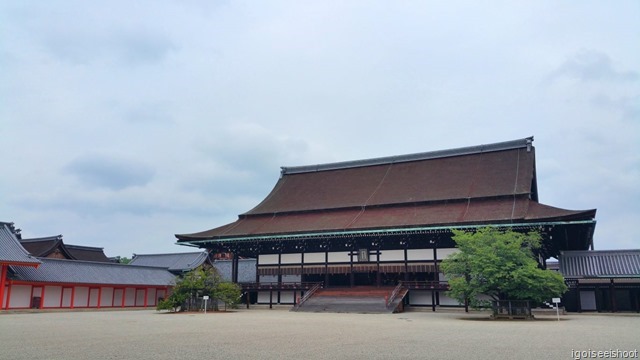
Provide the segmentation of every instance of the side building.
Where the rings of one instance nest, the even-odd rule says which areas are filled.
[[[197,252],[174,253],[152,254],[135,254],[129,264],[134,265],[151,266],[165,268],[172,273],[178,276],[202,266],[213,266],[224,281],[231,281],[235,276],[239,282],[245,283],[250,282],[254,282],[256,278],[256,259],[239,259],[237,268],[238,274],[236,277],[233,273],[234,268],[232,265],[236,263],[230,259],[218,259],[214,256],[210,256],[207,251],[199,251]]]
[[[566,251],[561,253],[559,260],[559,270],[565,278],[569,290],[563,297],[562,301],[566,310],[576,312],[588,311],[607,312],[630,311],[640,312],[640,249],[632,250]]]
[[[592,249],[596,210],[566,210],[539,203],[533,137],[499,143],[423,153],[337,163],[281,168],[281,176],[270,194],[254,208],[238,217],[238,221],[199,232],[175,235],[179,244],[208,249],[212,252],[230,252],[236,255],[233,260],[234,274],[238,273],[238,257],[257,258],[255,282],[242,286],[258,293],[258,302],[294,303],[300,294],[319,282],[325,287],[387,286],[392,287],[400,283],[409,289],[408,305],[437,306],[459,306],[457,302],[445,295],[447,284],[439,269],[442,260],[456,251],[452,230],[473,230],[488,226],[519,231],[540,231],[544,244],[537,254],[543,267],[547,258],[559,256],[562,251]]]
[[[101,261],[92,261],[74,260],[81,255],[76,252],[72,260],[62,255],[72,255],[74,250],[87,253],[93,257],[99,248],[77,247],[70,249],[59,242],[52,247],[48,255],[57,254],[51,257],[37,257],[29,253],[22,245],[19,231],[10,223],[0,223],[0,262],[2,269],[0,280],[0,310],[15,309],[100,308],[155,307],[159,299],[166,297],[174,282],[175,276],[163,268],[124,265]]]

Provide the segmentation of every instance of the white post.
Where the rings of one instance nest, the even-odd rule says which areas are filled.
[[[203,296],[204,302],[204,314],[206,314],[207,308],[207,301],[209,298],[209,296],[205,296],[207,295]]]
[[[559,322],[559,308],[560,298],[553,298],[552,300],[555,306],[557,314],[557,319]]]

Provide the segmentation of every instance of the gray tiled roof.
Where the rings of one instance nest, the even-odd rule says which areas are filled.
[[[28,265],[35,265],[40,264],[40,261],[29,254],[20,243],[12,230],[13,228],[11,223],[0,222],[0,263],[12,263],[17,265],[21,264]]]
[[[150,266],[166,268],[172,272],[183,272],[192,270],[203,264],[207,257],[207,253],[202,251],[200,252],[178,253],[158,254],[135,254],[129,265],[135,265]]]
[[[11,267],[17,279],[27,281],[52,283],[97,284],[114,285],[142,285],[165,286],[173,285],[175,276],[163,268],[159,268],[119,264],[48,258],[40,258],[41,264],[37,269],[25,267]]]
[[[562,252],[559,258],[561,272],[565,278],[590,278],[613,277],[640,277],[640,248],[633,250],[613,250],[591,251],[568,251]]]

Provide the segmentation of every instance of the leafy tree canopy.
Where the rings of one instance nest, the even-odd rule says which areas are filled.
[[[489,301],[480,299],[480,294],[489,296],[494,300],[528,300],[536,302],[540,302],[562,295],[567,289],[563,278],[559,273],[539,268],[533,252],[540,247],[541,237],[538,232],[520,233],[512,231],[502,231],[495,228],[486,227],[473,232],[467,232],[455,230],[453,238],[460,251],[450,256],[443,261],[441,267],[448,280],[450,289],[449,294],[461,303],[468,299],[470,305],[476,308],[489,305]]]
[[[158,304],[157,310],[170,310],[177,311],[187,300],[208,295],[213,302],[216,311],[217,309],[217,299],[225,303],[225,311],[227,305],[234,307],[241,295],[241,288],[236,284],[224,281],[215,268],[207,267],[200,267],[187,273],[182,277],[177,279],[170,295]]]

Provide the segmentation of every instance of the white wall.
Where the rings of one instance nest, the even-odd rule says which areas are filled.
[[[349,262],[350,260],[349,252],[330,252],[329,251],[328,256],[329,263],[340,262]]]
[[[404,261],[404,250],[383,250],[385,251],[381,251],[380,257],[380,261]],[[376,256],[371,256],[369,261],[376,261]]]
[[[136,292],[135,306],[144,306],[145,294],[145,293],[144,289],[137,289]]]
[[[11,297],[10,299],[9,308],[26,308],[30,307],[31,303],[31,285],[12,285],[11,290]]]
[[[269,299],[270,293],[269,291],[259,291],[258,294],[258,303],[263,304],[267,304],[269,303]],[[276,303],[277,301],[277,293],[275,290],[273,293],[273,300],[272,298],[273,303]]]
[[[412,291],[410,294],[410,305],[432,305],[432,292],[430,291]]]
[[[157,298],[156,297],[156,289],[154,288],[149,288],[147,292],[147,305],[150,306],[155,306]]]
[[[262,265],[273,264],[278,264],[278,254],[260,254],[258,257],[258,264]]]
[[[77,287],[75,288],[74,301],[74,307],[86,307],[88,299],[89,289],[88,287]]]
[[[91,288],[89,292],[89,307],[97,307],[100,290],[97,288]]]
[[[136,293],[135,288],[126,288],[125,295],[125,306],[133,306],[135,305],[135,301]]]
[[[114,305],[112,302],[113,300],[113,293],[114,289],[112,288],[103,288],[101,293],[100,304],[101,307],[110,307]]]
[[[63,288],[62,293],[62,305],[60,305],[64,308],[69,308],[71,305],[71,300],[72,292],[73,292],[72,288]]]
[[[408,260],[433,260],[433,249],[409,249],[408,252],[407,256]]]
[[[292,291],[281,291],[280,294],[280,304],[293,304],[295,303],[294,292]],[[296,292],[296,296],[300,294],[300,292]]]
[[[325,261],[325,253],[323,252],[317,252],[313,253],[305,253],[304,256],[304,263],[324,263]]]
[[[114,306],[120,307],[121,306],[122,306],[123,293],[123,289],[114,289],[114,295],[113,299]]]
[[[297,264],[301,263],[302,260],[301,253],[295,253],[293,254],[281,254],[281,264]]]
[[[43,307],[47,308],[48,307],[53,307],[58,308],[60,305],[60,300],[62,292],[62,286],[46,286],[44,294],[45,296],[44,300]]]

